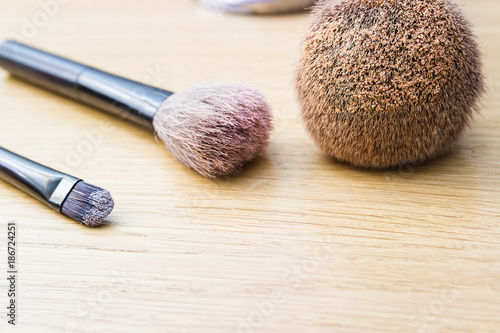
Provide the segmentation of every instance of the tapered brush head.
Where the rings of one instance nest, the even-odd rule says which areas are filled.
[[[91,227],[95,227],[101,224],[104,220],[111,212],[113,210],[114,204],[113,200],[109,192],[101,188],[87,183],[83,181],[79,181],[73,188],[62,205],[61,212],[65,215],[75,220],[81,224]]]
[[[296,79],[296,86],[304,120],[307,128],[322,151],[338,160],[368,168],[385,168],[432,159],[448,151],[467,126],[477,106],[478,99],[483,91],[483,80],[480,57],[477,44],[469,23],[456,5],[446,0],[322,0],[315,8],[310,26],[304,37]]]
[[[167,99],[159,108],[154,118],[153,123],[157,135],[166,146],[168,150],[179,162],[196,171],[203,176],[210,179],[232,175],[239,171],[244,165],[262,153],[267,145],[272,125],[270,109],[263,96],[257,89],[241,84],[205,84],[192,87],[184,91],[176,93]]]

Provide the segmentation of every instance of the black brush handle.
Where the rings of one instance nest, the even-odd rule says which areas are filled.
[[[59,212],[66,198],[76,184],[80,179],[74,177],[44,166],[0,147],[0,178],[49,206]]]
[[[6,41],[0,45],[0,65],[14,76],[36,85],[53,91],[78,101],[98,108],[152,129],[153,118],[160,105],[174,93],[113,75],[85,65],[12,41]]]

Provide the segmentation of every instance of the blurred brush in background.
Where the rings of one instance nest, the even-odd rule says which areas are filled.
[[[273,14],[305,10],[312,6],[315,2],[315,0],[198,0],[201,4],[215,9],[229,12],[245,14]]]

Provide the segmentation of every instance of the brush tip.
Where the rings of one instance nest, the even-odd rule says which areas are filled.
[[[261,154],[267,145],[272,125],[270,109],[261,92],[252,87],[241,84],[201,84],[175,94],[168,98],[160,107],[155,116],[153,123],[157,135],[163,142],[173,157],[186,166],[194,170],[206,178],[211,179],[233,175],[242,169],[244,165]]]
[[[74,187],[67,197],[62,206],[61,211],[63,214],[73,219],[81,224],[91,227],[95,227],[101,224],[106,217],[110,214],[114,206],[114,202],[109,192],[108,191],[93,185],[87,183],[83,181],[79,181]]]

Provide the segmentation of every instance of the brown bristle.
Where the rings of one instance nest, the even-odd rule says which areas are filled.
[[[86,226],[93,227],[100,225],[103,221],[111,212],[114,206],[114,203],[109,192],[103,189],[87,183],[79,181],[74,187],[64,202],[60,212],[69,217]]]
[[[203,176],[210,179],[232,175],[237,172],[247,163],[263,152],[267,144],[272,127],[270,109],[261,93],[255,89],[241,84],[205,84],[196,86],[175,94],[167,99],[156,113],[153,123],[156,132],[174,158]]]
[[[432,159],[448,151],[467,126],[477,106],[478,100],[484,89],[479,50],[470,25],[456,5],[447,0],[322,0],[315,8],[311,24],[304,38],[296,79],[296,86],[304,120],[307,128],[322,151],[338,160],[368,168],[385,168]]]

